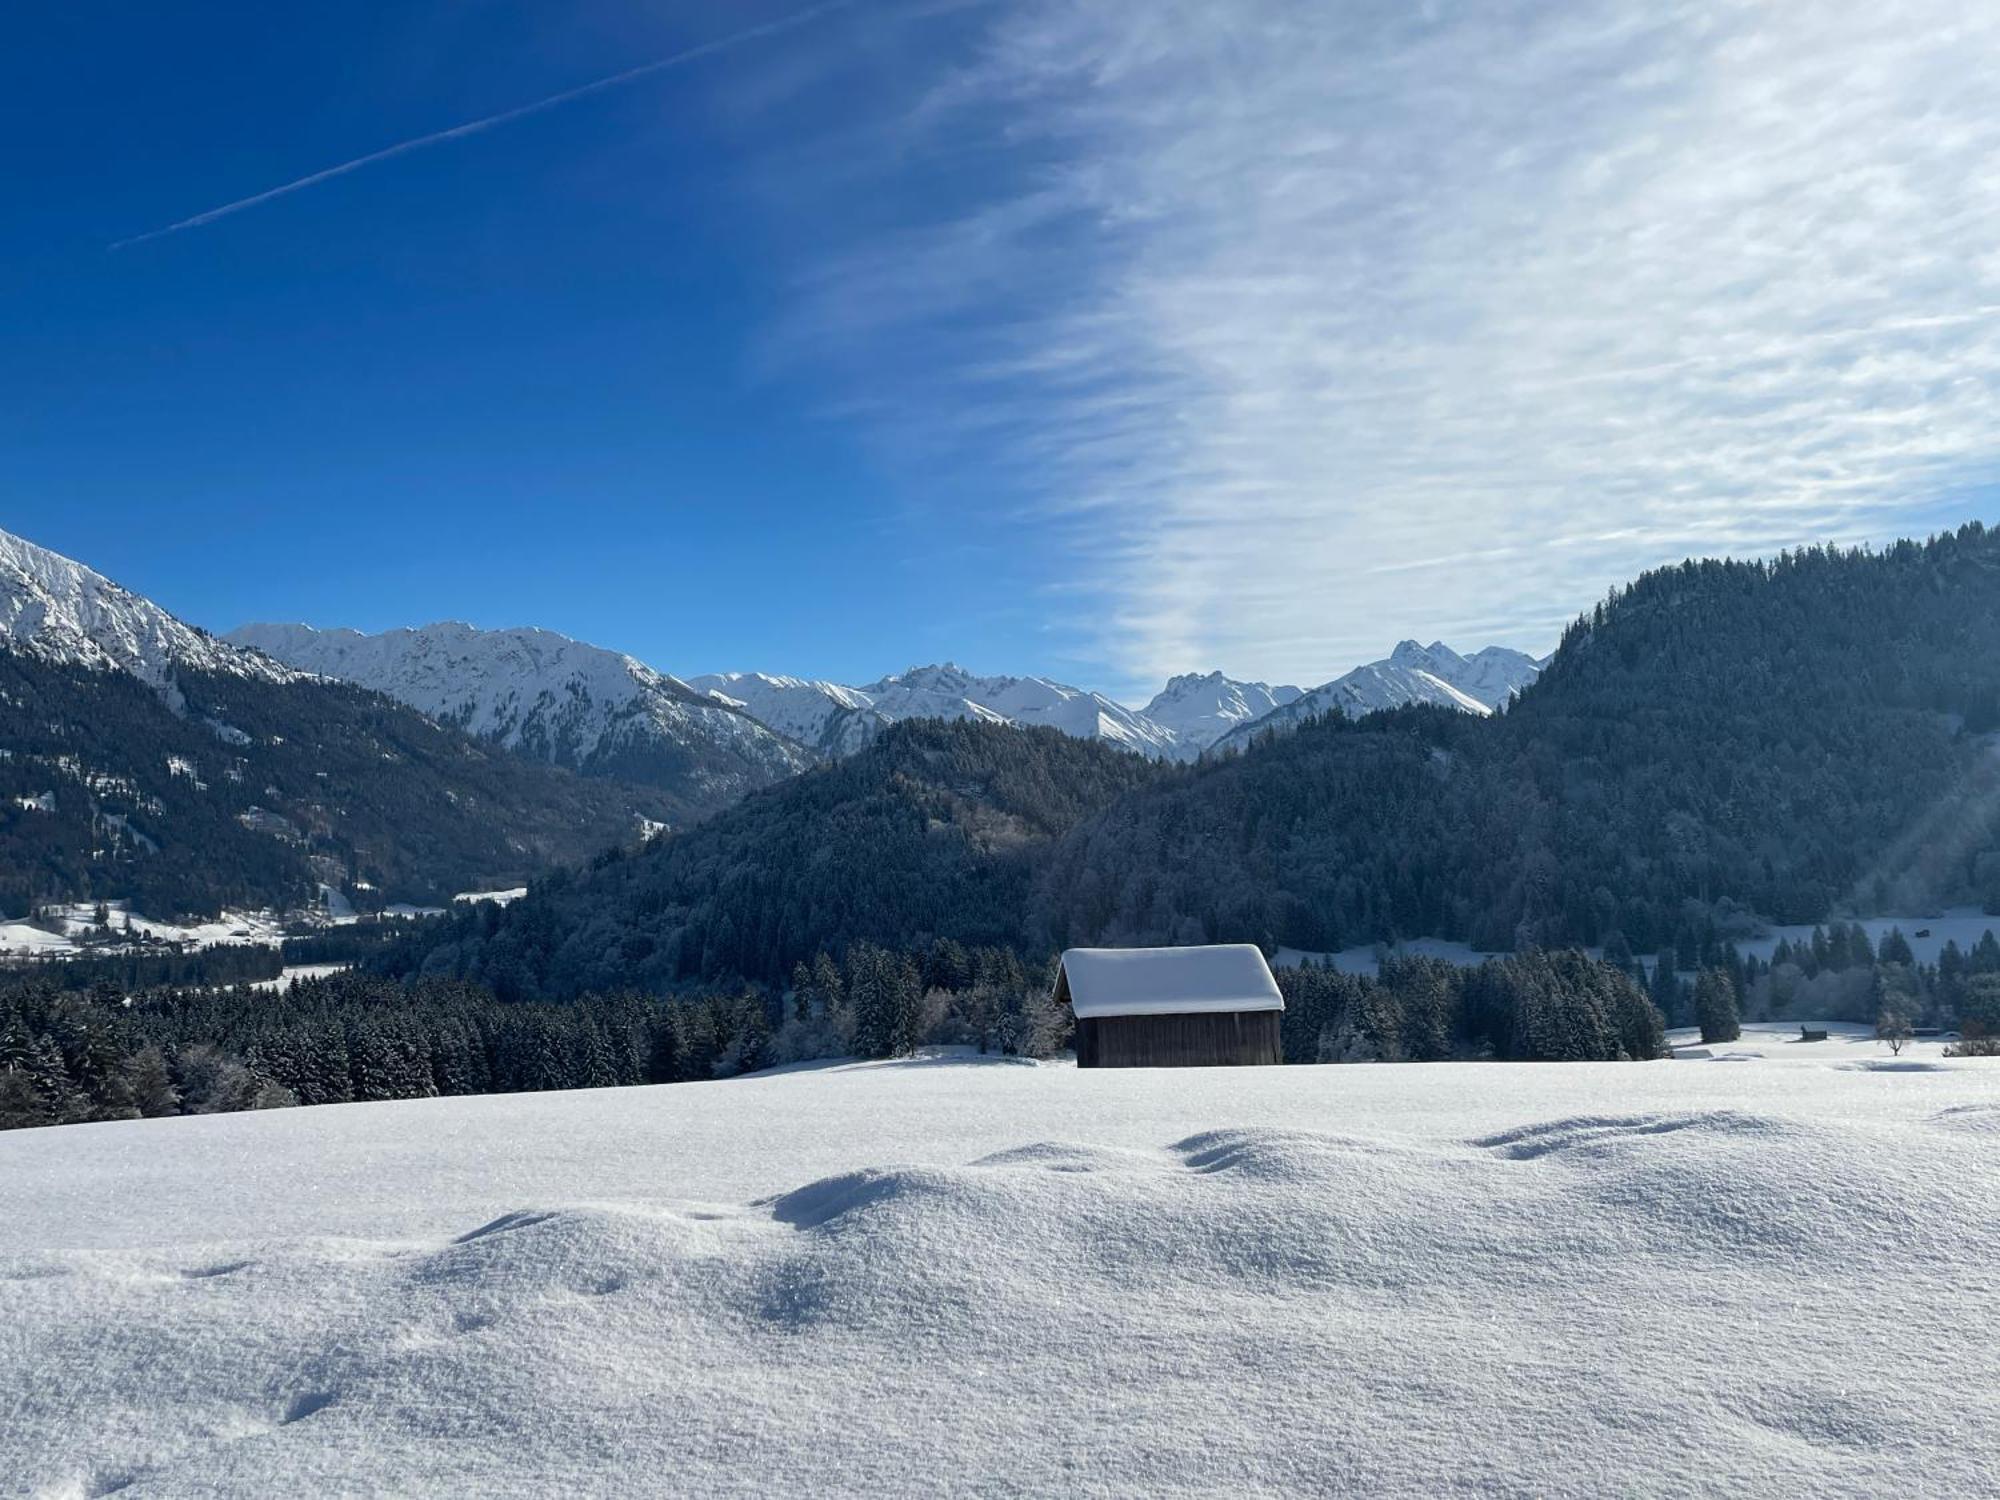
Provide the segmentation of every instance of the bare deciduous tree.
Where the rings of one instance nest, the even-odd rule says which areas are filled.
[[[1897,1056],[1912,1037],[1911,1021],[1902,1013],[1892,1009],[1885,1009],[1879,1014],[1876,1029],[1876,1037],[1888,1045],[1893,1056]]]

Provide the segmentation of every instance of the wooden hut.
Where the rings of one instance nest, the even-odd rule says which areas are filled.
[[[1075,1049],[1079,1067],[1158,1067],[1280,1064],[1280,1021],[1285,1002],[1259,948],[1249,945],[1216,946],[1140,949],[1073,949],[1063,953],[1055,984],[1054,1001],[1070,1006],[1075,1018]]]

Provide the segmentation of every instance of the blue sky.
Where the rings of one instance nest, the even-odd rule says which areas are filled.
[[[682,672],[755,667],[861,680],[925,659],[1049,674],[1138,695],[1177,669],[1318,682],[1410,635],[1545,649],[1567,618],[1638,569],[1688,554],[1884,538],[2000,511],[2000,122],[1987,105],[2000,21],[1958,5],[1563,4],[1313,5],[1266,0],[883,0],[830,7],[405,2],[324,8],[63,6],[23,10],[0,57],[0,524],[79,557],[212,628],[264,617],[376,628],[448,617],[559,628]],[[108,248],[362,156],[720,41],[709,54],[164,235]]]

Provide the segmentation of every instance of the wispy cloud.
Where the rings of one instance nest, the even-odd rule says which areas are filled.
[[[162,227],[115,241],[108,248],[115,251],[200,227],[389,160],[477,134],[749,44],[788,32],[836,11],[848,9],[855,0],[828,0],[809,8],[547,96],[524,105],[415,137],[201,212]]]
[[[1272,679],[1325,677],[1408,633],[1483,633],[1544,647],[1561,621],[1633,571],[1690,553],[1759,553],[1814,539],[1877,539],[1931,523],[2000,472],[2000,118],[1989,102],[2000,55],[2000,11],[1950,0],[1678,3],[1298,4],[1291,0],[1026,0],[981,18],[968,52],[875,142],[874,171],[887,184],[922,150],[987,151],[1000,167],[962,177],[946,211],[871,229],[816,265],[791,332],[808,349],[867,373],[871,417],[898,442],[1001,464],[1105,600],[1091,652],[1135,680],[1217,663]]]

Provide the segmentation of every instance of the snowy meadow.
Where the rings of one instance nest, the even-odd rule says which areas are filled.
[[[1802,1048],[1755,1030],[1722,1056],[1641,1064],[1456,1064],[1111,1073],[960,1057],[820,1068],[668,1088],[439,1100],[76,1126],[0,1136],[0,1447],[8,1492],[34,1496],[443,1493],[850,1494],[1977,1494],[2000,1490],[2000,1354],[1976,1326],[1996,1294],[2000,1064],[1841,1040]]]

